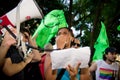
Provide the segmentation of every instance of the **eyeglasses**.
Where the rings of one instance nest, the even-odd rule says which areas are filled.
[[[77,46],[75,45],[80,46],[80,44],[79,43],[71,42],[72,47],[73,46]]]
[[[81,45],[77,43],[73,43],[73,46],[78,45],[76,46],[80,46]]]

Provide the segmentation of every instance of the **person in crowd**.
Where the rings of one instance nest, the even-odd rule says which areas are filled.
[[[105,52],[103,56],[103,60],[99,60],[93,63],[92,64],[89,69],[91,73],[92,72],[95,71],[95,76],[96,80],[120,80],[120,67],[118,62],[116,62],[116,54],[117,56],[116,48],[112,47],[109,47],[105,49]]]
[[[32,38],[31,33],[30,35],[29,27],[24,27],[26,28],[23,28],[21,32],[24,33],[25,31],[29,33],[29,36],[27,33],[26,36],[27,37],[29,38],[28,43],[30,46],[35,47],[30,49],[32,49],[32,51],[33,57],[30,63],[26,65],[26,67],[24,69],[24,80],[41,80],[42,78],[41,73],[39,68],[39,64],[41,61],[41,57],[43,53],[38,49],[37,50],[38,47],[36,43],[35,38]],[[37,49],[34,49],[35,48]]]
[[[5,57],[9,48],[11,47],[9,46],[16,44],[16,40],[13,39],[7,31],[6,31],[5,35],[1,42],[0,49],[0,67],[2,68],[3,65],[5,60]],[[14,28],[12,28],[12,32],[15,32]]]
[[[80,46],[80,40],[76,38],[71,42],[72,47],[77,48],[81,47]]]
[[[50,56],[51,55],[47,56],[46,55],[45,64],[45,70],[44,75],[45,73],[45,79],[48,80],[50,79],[53,80],[57,79],[55,80],[62,80],[63,76],[64,77],[68,77],[65,79],[65,78],[63,79],[65,80],[69,79],[67,80],[77,80],[77,77],[76,77],[78,73],[80,73],[81,76],[81,74],[84,75],[84,79],[83,77],[79,79],[82,80],[89,80],[89,77],[88,72],[86,76],[86,72],[87,72],[89,71],[85,71],[84,73],[79,72],[78,68],[79,70],[80,63],[77,64],[74,68],[69,65],[68,66],[64,72],[62,74],[61,79],[60,79],[59,74],[60,71],[58,70],[52,70],[51,66],[51,62],[49,61],[51,61]],[[57,49],[64,49],[71,48],[72,47],[71,43],[74,39],[73,34],[71,29],[64,27],[66,28],[63,28],[59,29],[58,33],[57,34],[56,41]],[[64,74],[64,73],[66,74],[66,73],[70,75],[66,76]]]
[[[2,69],[3,73],[2,75],[3,75],[4,80],[25,80],[24,77],[24,70],[27,65],[31,62],[39,61],[41,59],[41,55],[40,55],[38,50],[33,50],[28,54],[27,55],[25,58],[23,52],[21,49],[22,48],[18,48],[15,43],[17,43],[16,39],[11,36],[11,33],[10,35],[7,31],[5,35],[2,43],[4,43],[4,44],[5,46],[3,47],[8,47],[8,51],[7,49],[6,52],[4,52],[6,55],[4,59],[4,64]],[[26,42],[35,47],[36,47],[35,43],[33,42],[30,36],[30,34],[28,30],[24,28],[20,30],[22,35],[21,38],[22,41],[25,42]],[[15,35],[17,32],[15,28],[11,28],[13,29],[12,31]],[[6,42],[6,43],[4,42],[5,40]],[[7,42],[7,45],[5,45],[6,44]],[[8,45],[10,46],[7,46]]]
[[[50,43],[48,43],[44,45],[44,49],[43,53],[41,57],[41,60],[39,64],[39,68],[42,76],[42,80],[45,80],[44,71],[45,73],[45,68],[44,68],[46,56],[49,57],[50,57],[50,54],[49,54],[52,50],[53,52],[53,45]]]
[[[85,68],[78,69],[80,70],[80,79],[83,80],[90,80],[90,76],[89,67]],[[80,40],[76,38],[75,37],[71,43],[71,47],[75,48],[79,48],[80,46]]]

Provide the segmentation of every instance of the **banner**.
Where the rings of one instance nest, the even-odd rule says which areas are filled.
[[[81,68],[87,68],[89,65],[88,66],[89,62],[91,53],[90,52],[90,47],[86,46],[86,47],[75,48],[71,48],[60,50],[53,51],[50,53],[52,65],[52,68],[53,70],[56,69],[66,68],[69,64],[73,67],[77,65],[79,63],[80,63],[82,64],[78,67]]]

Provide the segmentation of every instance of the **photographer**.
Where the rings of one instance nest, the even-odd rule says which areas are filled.
[[[36,55],[37,53],[39,55],[39,59],[38,60],[42,59],[41,58],[41,54],[40,56],[39,52],[40,51],[34,50],[31,52],[25,57],[23,56],[26,54],[24,54],[22,49],[19,47],[17,47],[15,43],[17,43],[16,39],[12,37],[9,33],[9,35],[7,34],[5,34],[4,38],[9,42],[9,46],[5,46],[5,47],[9,47],[7,51],[6,52],[6,56],[4,62],[3,69],[2,67],[3,72],[2,76],[4,79],[5,80],[24,80],[24,74],[25,76],[24,71],[25,67],[32,61],[36,61],[35,60],[37,61]],[[21,28],[20,33],[21,31],[20,35],[21,33],[21,41],[25,43],[26,43],[26,42],[31,44],[32,46],[36,46],[35,45],[34,41],[33,43],[31,38],[30,35],[29,30],[25,29],[26,28]],[[15,28],[12,28],[11,30],[15,35],[16,33],[17,32]],[[36,54],[32,54],[35,53],[36,53]],[[8,37],[9,36],[11,37]]]

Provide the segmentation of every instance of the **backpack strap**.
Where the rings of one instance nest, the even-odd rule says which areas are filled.
[[[39,64],[39,69],[41,73],[42,77],[42,80],[45,80],[44,73],[44,65],[46,54],[44,54],[43,56],[42,54],[41,60]]]
[[[61,79],[63,75],[66,70],[67,69],[61,69],[61,70],[58,75],[56,79],[57,80],[61,80]]]

